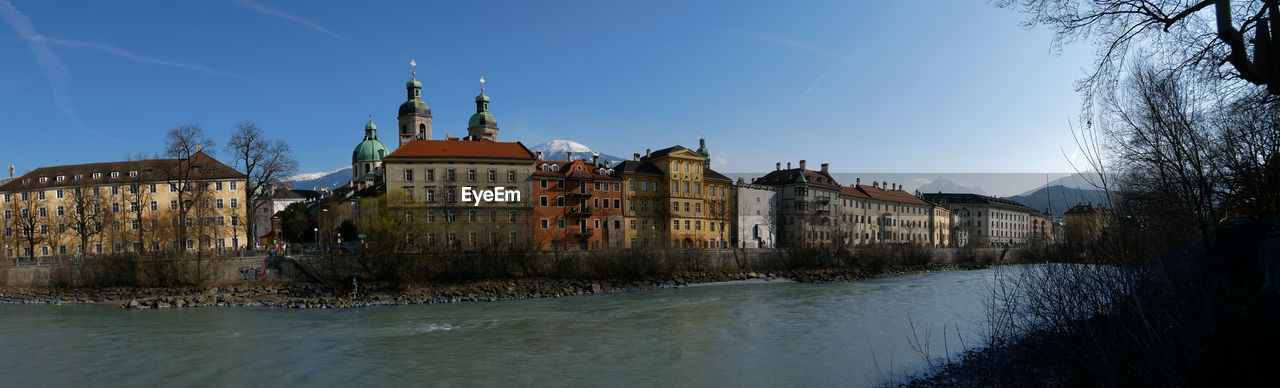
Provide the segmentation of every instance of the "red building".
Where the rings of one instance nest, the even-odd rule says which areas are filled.
[[[612,170],[594,161],[577,160],[571,161],[546,161],[540,160],[535,163],[532,186],[534,242],[536,248],[542,250],[578,250],[622,247],[622,179],[611,176]]]

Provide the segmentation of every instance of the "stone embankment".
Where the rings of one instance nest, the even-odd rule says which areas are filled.
[[[353,296],[352,284],[333,285],[294,282],[237,284],[202,287],[140,288],[115,287],[91,289],[79,288],[0,288],[0,302],[15,303],[69,303],[102,304],[115,307],[142,309],[217,306],[265,306],[289,308],[329,308],[508,300],[606,293],[622,293],[646,290],[684,287],[693,284],[716,283],[750,280],[790,280],[810,283],[845,282],[871,278],[879,275],[862,270],[841,268],[829,269],[752,272],[748,271],[689,273],[666,277],[649,277],[638,280],[605,279],[587,280],[526,278],[482,280],[457,284],[397,285],[376,283],[368,284],[358,283]],[[958,269],[947,264],[893,269],[889,274],[903,274]]]

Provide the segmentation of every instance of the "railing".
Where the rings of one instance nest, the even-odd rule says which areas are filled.
[[[593,211],[592,208],[581,207],[579,208],[573,208],[569,210],[569,216],[574,217],[589,217],[593,215]]]
[[[581,237],[585,238],[593,236],[594,232],[593,228],[582,228],[576,231],[572,231],[570,234],[574,236]]]
[[[568,194],[571,197],[592,198],[593,194],[592,192],[572,192]]]

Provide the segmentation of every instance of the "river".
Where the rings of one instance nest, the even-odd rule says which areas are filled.
[[[979,343],[988,289],[997,269],[892,276],[852,283],[818,284],[793,283],[683,288],[630,293],[494,302],[336,309],[207,308],[124,310],[92,305],[0,305],[0,385],[37,386],[84,384],[99,386],[418,386],[422,385],[545,386],[865,386],[884,382],[887,377],[921,371],[925,364],[911,345],[912,321],[919,339],[927,339],[933,357],[943,357],[943,331],[946,327],[949,353],[958,353],[957,326],[970,347]]]

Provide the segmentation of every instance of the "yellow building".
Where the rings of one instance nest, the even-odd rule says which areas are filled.
[[[1109,220],[1110,212],[1104,207],[1090,203],[1088,204],[1079,204],[1071,208],[1064,213],[1064,238],[1066,242],[1078,244],[1095,242],[1101,234]]]
[[[681,146],[669,147],[641,155],[635,154],[632,160],[623,162],[614,168],[614,174],[622,178],[624,206],[623,212],[626,247],[635,248],[660,247],[699,248],[727,248],[733,226],[730,193],[731,179],[709,168],[709,157],[704,142],[697,152]]]
[[[243,208],[245,175],[203,153],[198,153],[187,159],[159,159],[42,167],[0,185],[0,228],[1,255],[6,258],[68,256],[83,254],[213,251],[243,246],[248,242],[240,222],[245,213]],[[86,239],[88,247],[81,246]]]

